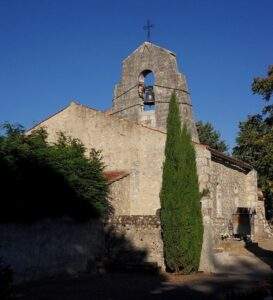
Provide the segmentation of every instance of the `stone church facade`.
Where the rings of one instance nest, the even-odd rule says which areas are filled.
[[[218,152],[205,145],[200,144],[193,116],[191,100],[185,77],[178,69],[175,53],[150,43],[145,42],[123,61],[121,81],[115,86],[113,105],[109,110],[102,112],[74,102],[62,110],[42,122],[33,128],[29,132],[43,126],[47,130],[49,142],[54,142],[59,131],[81,140],[88,152],[93,148],[101,149],[106,166],[105,175],[109,181],[111,191],[110,200],[114,208],[114,213],[108,222],[118,233],[123,235],[132,242],[136,249],[144,249],[147,253],[146,261],[155,263],[164,268],[163,247],[159,222],[160,202],[159,195],[161,187],[166,131],[166,122],[170,97],[173,91],[177,94],[182,122],[186,125],[192,136],[192,140],[195,148],[200,191],[204,193],[201,201],[204,227],[204,239],[200,265],[200,269],[206,271],[214,271],[214,250],[221,241],[222,237],[228,234],[239,234],[242,226],[247,226],[252,239],[258,239],[266,234],[263,203],[262,198],[258,196],[256,171],[249,165]],[[150,73],[154,73],[155,81],[152,86],[145,86],[145,79]],[[248,224],[242,224],[247,220]]]

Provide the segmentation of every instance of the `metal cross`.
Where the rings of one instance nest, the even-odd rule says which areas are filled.
[[[151,42],[150,41],[150,37],[151,35],[150,32],[152,27],[153,29],[154,25],[155,24],[151,24],[149,20],[148,18],[147,23],[143,28],[146,32],[147,30],[147,41]]]

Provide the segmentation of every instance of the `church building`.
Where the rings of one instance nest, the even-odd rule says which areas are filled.
[[[63,132],[68,135],[79,139],[85,146],[88,152],[93,148],[102,150],[103,159],[106,166],[105,175],[109,181],[111,193],[110,199],[115,212],[109,221],[115,230],[130,240],[136,248],[147,250],[147,261],[157,263],[158,266],[164,267],[163,249],[159,216],[160,212],[160,200],[159,196],[161,188],[165,141],[166,137],[166,124],[171,93],[175,92],[178,100],[181,118],[181,122],[186,125],[191,134],[196,153],[196,159],[200,192],[204,194],[201,201],[204,227],[204,238],[200,266],[200,270],[207,271],[214,271],[214,254],[215,250],[223,238],[228,235],[248,234],[254,240],[266,235],[264,212],[264,205],[262,198],[258,196],[256,171],[248,164],[228,156],[213,149],[206,145],[200,144],[193,114],[193,108],[190,97],[185,76],[178,70],[176,54],[168,50],[148,42],[144,42],[136,50],[123,60],[120,81],[115,85],[112,107],[105,111],[99,111],[72,101],[68,106],[41,122],[28,132],[44,126],[48,133],[48,140],[53,143],[57,138],[58,132]],[[147,80],[153,76],[155,81]]]

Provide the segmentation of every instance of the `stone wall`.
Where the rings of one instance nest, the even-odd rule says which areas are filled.
[[[92,221],[85,223],[76,223],[69,219],[63,219],[59,220],[45,220],[31,225],[13,224],[0,224],[0,255],[5,263],[9,264],[15,273],[15,282],[37,279],[62,274],[75,274],[79,272],[91,271],[95,266],[96,261],[99,260],[104,253],[104,228],[102,223],[98,221]]]
[[[132,121],[143,122],[161,130],[165,130],[171,95],[175,91],[178,99],[182,123],[185,123],[191,133],[193,140],[198,142],[198,135],[192,113],[191,101],[188,90],[185,76],[178,71],[176,55],[168,50],[148,42],[145,42],[123,61],[122,68],[122,74],[120,82],[116,86],[114,92],[114,98],[112,112],[115,116],[129,119]],[[149,72],[153,72],[155,78],[155,82],[153,90],[155,97],[155,114],[148,116],[146,111],[144,111],[144,105],[143,100],[139,94],[139,84],[143,82],[144,78]]]
[[[129,195],[124,191],[119,196],[119,201],[124,203],[128,200],[124,213],[128,214],[128,210],[130,207],[130,214],[141,215],[151,215],[155,214],[160,205],[159,200],[159,193],[161,186],[162,164],[165,141],[165,134],[157,130],[151,129],[126,120],[123,120],[72,102],[71,105],[40,124],[32,129],[36,129],[41,126],[45,128],[49,134],[48,139],[50,143],[56,141],[58,132],[62,131],[66,134],[79,139],[85,145],[88,153],[92,148],[101,149],[103,152],[103,159],[106,165],[106,170],[126,170],[131,177],[120,183],[125,185]]]
[[[98,220],[94,220],[83,223],[77,223],[68,218],[64,218],[56,220],[46,220],[40,221],[34,224],[0,224],[0,256],[6,264],[10,265],[14,273],[16,283],[23,281],[35,280],[49,277],[69,274],[74,275],[80,273],[95,273],[99,271],[99,266],[111,267],[113,263],[118,265],[121,269],[129,265],[140,265],[153,266],[161,267],[164,271],[163,245],[161,237],[160,222],[158,216],[132,216],[126,215],[118,216],[116,215],[105,223]]]
[[[111,199],[116,215],[144,216],[155,215],[160,206],[160,201],[159,197],[161,186],[166,134],[162,131],[154,129],[126,120],[121,119],[72,102],[71,105],[43,122],[33,129],[43,126],[49,132],[49,141],[54,142],[57,138],[57,132],[61,131],[82,141],[89,152],[92,148],[101,149],[103,155],[107,171],[124,170],[129,175],[111,185]],[[211,151],[204,145],[194,143],[195,148],[200,191],[203,192],[202,205],[203,222],[205,229],[202,256],[202,264],[205,270],[209,269],[209,256],[221,237],[228,229],[228,223],[237,207],[249,207],[255,210],[257,206],[257,180],[255,171],[244,171],[234,165],[230,165],[224,161],[220,162],[212,158]],[[138,234],[145,230],[144,226],[136,226],[131,224],[126,226],[117,225],[117,228],[124,230],[133,243],[139,246],[140,238]],[[152,253],[156,253],[151,239],[154,234],[159,248],[159,228],[147,232],[147,244],[147,248]]]
[[[119,215],[129,215],[131,209],[130,204],[131,204],[129,200],[130,198],[130,175],[127,176],[117,181],[113,182],[110,186],[110,198],[109,196],[110,203],[114,211],[114,214]]]
[[[118,247],[115,243],[110,243],[109,247],[111,255],[111,259],[119,261],[121,259],[133,264],[155,263],[164,270],[164,266],[163,244],[161,236],[161,229],[159,217],[157,215],[143,216],[132,216],[125,215],[121,216],[114,216],[110,221],[108,225],[115,234],[115,236],[120,236],[120,240],[129,240],[131,244],[125,243],[126,244],[120,243]]]
[[[210,151],[200,144],[196,146],[198,172],[199,178],[200,192],[205,191],[202,201],[202,210],[203,216],[206,216],[213,229],[212,236],[214,245],[220,242],[221,236],[222,234],[229,233],[228,226],[229,222],[232,221],[233,214],[236,213],[238,207],[244,207],[249,208],[254,211],[258,204],[257,191],[257,175],[255,170],[245,170],[235,164],[228,163],[228,157],[226,162],[218,161],[213,157],[211,155]]]
[[[272,225],[269,224],[266,219],[265,214],[265,205],[264,203],[265,199],[263,194],[261,190],[259,188],[258,193],[258,199],[257,204],[255,208],[256,210],[256,214],[254,218],[254,239],[257,241],[265,239],[272,238],[273,236],[273,230]]]
[[[230,234],[228,225],[237,209],[237,207],[247,207],[254,211],[262,206],[258,204],[257,191],[257,176],[255,170],[244,170],[235,165],[228,164],[228,161],[224,162],[220,162],[215,160],[208,148],[200,144],[195,146],[200,190],[203,194],[202,201],[202,210],[204,230],[203,242],[200,265],[200,270],[207,272],[215,272],[215,250],[221,242],[221,235],[226,233]],[[254,217],[256,221],[252,230],[252,238],[256,239],[264,230],[261,225],[264,220],[260,213]]]

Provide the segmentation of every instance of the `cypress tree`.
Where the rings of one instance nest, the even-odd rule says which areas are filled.
[[[161,205],[161,218],[162,234],[164,246],[164,253],[167,270],[174,272],[179,272],[187,274],[198,270],[202,245],[203,233],[203,229],[200,200],[201,196],[199,192],[195,150],[192,144],[190,135],[184,125],[181,129],[181,123],[178,104],[174,92],[170,100],[169,111],[167,121],[167,135],[165,147],[165,160],[163,166],[163,170],[162,187],[160,195]]]

